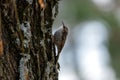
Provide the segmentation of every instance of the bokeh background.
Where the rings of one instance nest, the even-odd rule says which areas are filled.
[[[53,33],[58,27],[62,25],[62,20],[65,24],[65,25],[69,27],[69,33],[66,44],[65,45],[60,56],[60,60],[59,60],[61,67],[60,73],[59,76],[59,80],[120,80],[120,0],[61,0],[59,3],[59,13],[56,19],[55,20],[53,27]]]

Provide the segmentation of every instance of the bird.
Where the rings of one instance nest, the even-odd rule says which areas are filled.
[[[60,54],[65,44],[67,36],[68,36],[68,28],[69,27],[65,26],[64,22],[62,22],[62,26],[59,28],[58,29],[54,34],[54,43],[57,48],[57,51],[56,62],[58,61]]]

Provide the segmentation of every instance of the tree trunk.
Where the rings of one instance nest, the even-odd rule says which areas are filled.
[[[56,58],[55,48],[52,41],[52,26],[54,19],[56,16],[58,12],[58,0],[46,0],[44,9],[42,8],[38,2],[38,0],[0,0],[0,46],[0,80],[58,80],[58,70],[55,63],[55,56]],[[40,0],[42,1],[44,0]]]

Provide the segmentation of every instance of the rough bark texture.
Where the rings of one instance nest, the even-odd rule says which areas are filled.
[[[41,9],[40,6],[40,4],[38,4],[38,0],[0,0],[0,33],[1,41],[3,41],[3,53],[0,57],[0,80],[58,80],[58,71],[55,62],[55,57],[56,55],[54,46],[52,43],[52,26],[54,19],[56,16],[58,12],[58,0],[46,0],[46,7],[45,9]]]

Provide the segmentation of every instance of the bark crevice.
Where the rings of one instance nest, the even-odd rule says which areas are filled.
[[[2,32],[1,38],[3,42],[3,46],[4,50],[3,55],[0,56],[0,80],[46,80],[58,80],[58,70],[55,63],[55,59],[56,55],[54,46],[52,42],[52,26],[54,19],[58,13],[58,0],[46,0],[46,2],[45,4],[47,5],[45,9],[41,9],[38,0],[1,0],[0,5],[0,9],[1,21],[0,25],[1,29],[1,34]],[[53,14],[53,9],[56,9],[56,12],[54,13]]]

